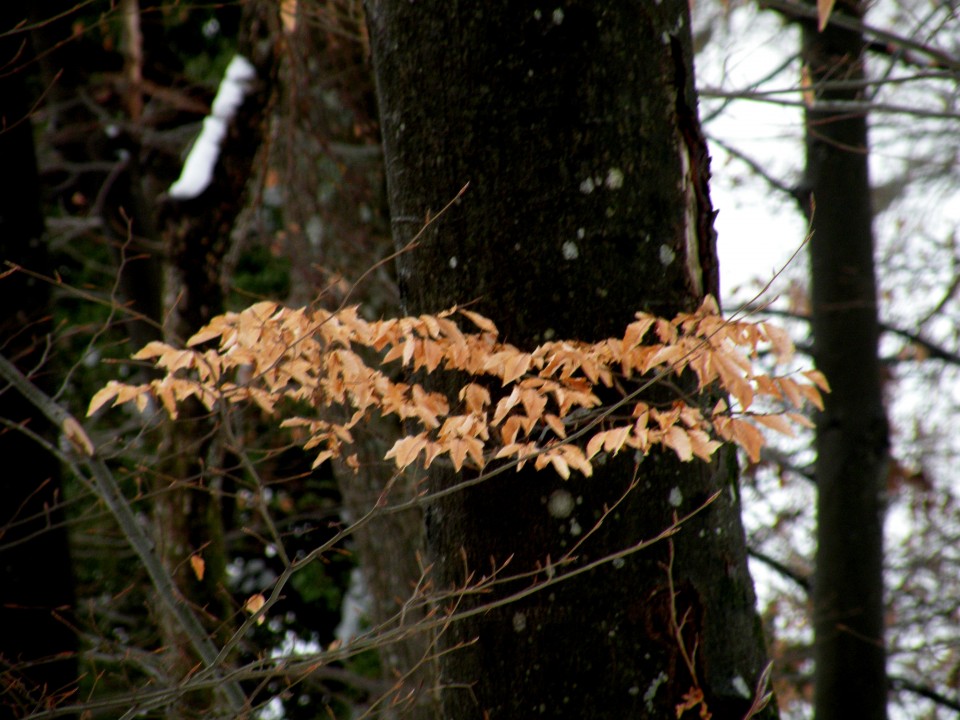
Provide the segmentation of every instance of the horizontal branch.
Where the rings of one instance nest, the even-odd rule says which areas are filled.
[[[879,325],[881,331],[892,334],[909,341],[921,348],[927,353],[927,358],[937,359],[960,367],[960,354],[954,351],[945,348],[923,337],[917,333],[897,327],[889,323],[881,321]],[[744,308],[748,311],[761,313],[809,322],[811,318],[807,315],[765,306],[763,307],[752,307]]]
[[[896,691],[906,691],[927,699],[941,706],[960,712],[960,699],[949,697],[925,685],[913,681],[907,678],[900,676],[890,676],[888,679],[890,689]]]
[[[893,85],[903,85],[922,80],[941,80],[953,87],[957,82],[954,74],[944,70],[925,70],[911,75],[892,77],[866,78],[855,80],[819,80],[811,87],[805,87],[800,84],[800,78],[798,74],[796,83],[791,83],[783,87],[763,88],[761,83],[753,82],[746,88],[735,90],[726,90],[718,87],[700,86],[700,94],[736,99],[748,94],[753,98],[787,95],[798,95],[809,92],[826,92],[848,90],[864,90]]]
[[[886,103],[866,101],[826,101],[818,100],[811,106],[801,99],[791,100],[761,91],[733,91],[705,88],[700,93],[702,97],[718,99],[739,99],[787,107],[794,107],[835,114],[865,115],[880,114],[904,115],[923,118],[960,120],[960,112]]]
[[[829,25],[860,33],[867,37],[896,47],[900,49],[911,50],[930,59],[931,66],[960,71],[960,59],[940,49],[931,47],[915,40],[869,24],[839,12],[835,12],[830,14]],[[762,9],[776,10],[790,19],[817,21],[818,13],[817,6],[796,0],[758,0],[758,6]]]

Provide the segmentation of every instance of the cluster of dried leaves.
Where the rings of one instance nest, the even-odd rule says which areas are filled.
[[[425,467],[445,455],[458,472],[466,463],[481,469],[492,459],[514,458],[518,468],[530,460],[538,470],[550,465],[565,479],[573,469],[589,476],[595,456],[629,449],[646,454],[658,444],[672,449],[681,460],[709,459],[724,441],[736,443],[756,462],[763,444],[762,425],[790,435],[791,421],[809,424],[799,412],[756,413],[749,410],[757,397],[766,397],[798,411],[807,401],[819,407],[828,383],[817,370],[779,376],[756,372],[754,359],[764,350],[785,363],[794,351],[786,332],[768,323],[725,320],[711,297],[695,312],[680,314],[671,321],[640,312],[621,336],[592,343],[565,341],[545,342],[530,353],[499,341],[495,323],[474,312],[458,307],[439,314],[367,322],[353,306],[334,311],[284,308],[273,302],[260,302],[243,311],[218,316],[188,341],[186,350],[153,341],[133,357],[154,362],[166,375],[147,384],[130,385],[112,381],[91,400],[89,415],[105,404],[134,402],[143,411],[154,398],[175,418],[179,402],[194,397],[211,410],[219,403],[253,402],[272,416],[280,413],[280,401],[288,400],[282,425],[306,430],[305,448],[321,447],[314,466],[336,456],[356,467],[356,458],[343,452],[353,440],[351,430],[374,413],[397,416],[416,432],[399,439],[387,454],[402,469],[421,461]],[[395,381],[388,372],[398,364],[417,372],[455,371],[469,377],[452,406],[446,395],[425,389],[420,383]],[[672,401],[655,405],[640,398],[647,386],[683,375],[695,379],[698,393],[690,400],[679,390]],[[601,386],[617,391],[618,402],[604,406],[595,391]],[[322,408],[346,408],[346,422],[332,421]],[[468,319],[476,331],[463,332],[454,317]],[[360,354],[378,359],[373,367]],[[197,349],[216,340],[217,348]]]

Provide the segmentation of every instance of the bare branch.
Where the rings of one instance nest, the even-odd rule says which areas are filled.
[[[909,692],[932,701],[937,704],[950,709],[960,712],[960,700],[948,697],[924,684],[917,683],[907,678],[899,676],[890,676],[889,681],[890,689],[896,691],[904,691]]]
[[[159,596],[179,622],[194,648],[207,667],[212,670],[217,658],[217,650],[193,612],[181,599],[171,577],[154,552],[153,544],[140,525],[114,477],[102,459],[97,456],[96,450],[78,421],[26,378],[4,357],[0,355],[0,375],[10,383],[65,434],[73,448],[73,453],[91,472],[98,495],[107,504],[137,555],[141,560]],[[222,682],[217,685],[225,694],[232,709],[238,712],[245,707],[247,701],[238,682]]]
[[[940,49],[931,47],[915,40],[874,26],[842,13],[832,13],[829,21],[830,25],[861,33],[867,37],[879,42],[881,47],[891,45],[899,49],[911,50],[930,59],[927,66],[941,67],[955,72],[960,70],[960,59]],[[758,5],[761,9],[776,10],[788,18],[816,21],[817,11],[814,6],[795,0],[759,0]],[[923,64],[917,61],[913,64]]]
[[[806,575],[792,569],[785,564],[769,555],[753,547],[748,548],[748,555],[767,566],[781,575],[792,581],[798,586],[808,595],[813,587],[810,578]]]

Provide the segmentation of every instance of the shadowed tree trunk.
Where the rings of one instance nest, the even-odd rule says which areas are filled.
[[[65,197],[73,195],[90,205],[90,215],[101,223],[97,230],[108,242],[117,264],[118,289],[127,311],[119,317],[135,348],[141,347],[150,341],[159,339],[163,311],[161,282],[162,260],[155,224],[155,197],[160,190],[152,175],[157,171],[142,160],[150,153],[141,146],[140,117],[118,117],[118,123],[108,124],[109,111],[104,109],[123,95],[140,99],[141,89],[120,81],[125,90],[114,95],[106,92],[99,114],[92,103],[82,101],[94,83],[90,79],[105,71],[114,71],[111,53],[93,39],[94,33],[76,31],[91,20],[84,15],[84,7],[70,0],[36,0],[28,4],[30,35],[37,50],[37,64],[45,88],[44,111],[50,143],[62,161],[47,168],[48,177],[64,178],[58,190]],[[126,0],[123,9],[114,8],[127,29],[127,14],[132,0]]]
[[[888,438],[878,359],[878,325],[868,162],[867,118],[862,114],[820,111],[815,103],[806,111],[807,187],[815,202],[810,245],[814,350],[817,365],[832,385],[833,392],[825,397],[825,409],[816,424],[818,507],[817,551],[814,584],[815,659],[815,712],[818,720],[850,718],[886,719],[887,686],[883,632],[883,581],[882,492],[885,486]],[[819,101],[862,100],[860,89],[828,89],[825,84],[832,80],[853,84],[863,78],[864,39],[857,33],[830,27],[821,33],[810,23],[803,30],[803,56]],[[865,8],[859,2],[842,2],[834,10],[859,17]]]
[[[256,76],[245,82],[242,102],[229,120],[209,184],[193,197],[169,199],[160,212],[168,263],[165,276],[167,308],[164,333],[168,341],[181,343],[225,309],[221,267],[230,244],[232,228],[244,204],[252,166],[265,133],[265,115],[273,66],[272,44],[263,42],[264,37],[275,36],[277,20],[273,5],[257,0],[244,4],[243,34],[238,40],[238,50],[256,70]],[[225,642],[235,630],[233,602],[226,587],[226,551],[224,540],[222,472],[226,450],[218,418],[195,401],[185,406],[178,419],[166,422],[163,452],[165,460],[157,469],[158,496],[154,504],[154,529],[158,550],[186,600],[203,611],[218,644]],[[190,676],[196,663],[193,647],[172,615],[159,608],[170,673],[177,679]],[[203,690],[167,707],[168,718],[203,717],[213,699],[213,693]],[[194,554],[205,561],[205,573],[195,573],[189,561]]]
[[[469,181],[469,190],[398,260],[401,289],[409,313],[433,312],[463,302],[496,321],[503,339],[528,350],[551,337],[589,341],[620,334],[637,309],[668,315],[697,306],[705,293],[717,293],[716,254],[708,187],[708,159],[696,109],[686,0],[655,3],[569,2],[406,3],[371,0],[368,7],[395,241],[401,248]],[[729,452],[713,463],[680,464],[670,452],[646,456],[610,458],[591,479],[512,471],[437,501],[426,510],[427,541],[438,588],[464,587],[510,562],[487,594],[463,596],[459,610],[469,610],[530,586],[531,578],[508,579],[554,562],[597,526],[576,553],[575,568],[652,538],[721,489],[717,500],[688,522],[675,537],[620,560],[456,622],[441,634],[440,684],[444,718],[673,718],[689,691],[700,688],[714,719],[742,719],[765,660],[740,522],[736,464]],[[451,471],[431,470],[431,488],[439,491],[463,479]],[[759,716],[776,716],[772,705]],[[682,715],[698,717],[700,706]]]
[[[374,259],[390,256],[393,248],[389,232],[375,92],[361,0],[338,3],[339,11],[325,15],[320,7],[300,2],[296,26],[285,28],[284,39],[288,49],[283,55],[277,111],[278,136],[271,148],[273,163],[282,169],[288,255],[292,258],[290,304],[311,302],[322,290],[326,304],[361,303],[365,316],[398,315],[398,298],[389,263],[381,271],[367,274]],[[422,549],[422,512],[415,507],[404,512],[379,515],[357,528],[352,540],[370,600],[367,616],[372,626],[395,622],[402,608],[404,625],[414,626],[424,617],[421,607],[412,604],[402,607],[410,598],[422,573],[416,552]],[[399,424],[379,418],[354,429],[354,446],[360,464],[357,471],[338,462],[334,466],[348,520],[363,517],[380,502],[387,487],[390,503],[412,499],[418,489],[396,481],[394,463],[382,459],[399,435]],[[381,673],[391,681],[403,676],[408,686],[426,685],[431,663],[424,659],[429,653],[426,635],[412,631],[401,640],[379,647]],[[433,707],[426,705],[415,708],[401,707],[396,714],[407,720],[436,718]],[[335,275],[363,281],[345,291],[328,279]],[[322,240],[311,241],[304,229],[322,226]]]
[[[0,392],[0,454],[6,465],[0,476],[0,696],[0,718],[21,717],[38,708],[52,707],[73,693],[77,679],[77,639],[69,620],[74,602],[74,590],[64,513],[59,462],[47,448],[18,431],[18,425],[54,444],[57,434],[25,398],[8,386]],[[26,33],[8,32],[0,38],[0,152],[4,167],[0,177],[0,257],[5,263],[0,281],[0,352],[38,385],[50,392],[50,366],[51,300],[49,283],[9,267],[11,263],[33,273],[52,274],[52,261],[43,237],[44,226],[30,112],[35,100],[29,97],[26,80],[32,58]],[[20,7],[7,3],[0,10],[0,27],[11,28],[23,19]]]

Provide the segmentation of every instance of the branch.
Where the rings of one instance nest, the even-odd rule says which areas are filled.
[[[754,548],[748,548],[748,555],[753,558],[766,565],[778,573],[794,582],[797,585],[809,596],[812,589],[812,581],[807,575],[797,572],[778,560]]]
[[[94,446],[78,421],[26,378],[12,363],[0,354],[0,377],[4,378],[61,430],[73,449],[73,454],[88,467],[94,479],[97,493],[113,514],[132,547],[142,562],[160,598],[177,619],[194,648],[208,669],[217,661],[218,651],[195,615],[181,599],[171,577],[153,550],[153,544],[137,520],[112,474],[102,459],[97,456]],[[224,682],[219,685],[233,710],[239,712],[246,706],[246,699],[238,682]]]
[[[842,115],[846,114],[853,115],[882,114],[903,115],[926,118],[956,120],[960,115],[957,110],[941,110],[889,103],[879,103],[866,100],[860,101],[835,100],[831,101],[817,100],[813,109],[819,112]],[[787,107],[796,107],[802,109],[810,109],[808,103],[801,99],[794,100],[778,97],[781,92],[773,92],[742,90],[727,90],[706,88],[700,91],[701,97],[716,99],[739,99]]]
[[[960,699],[948,697],[927,685],[921,684],[902,676],[888,675],[888,686],[891,691],[900,692],[909,692],[929,700],[939,705],[960,712]],[[763,563],[775,571],[795,582],[809,598],[812,588],[812,584],[810,578],[791,569],[779,561],[753,548],[748,548],[749,556]]]
[[[829,25],[860,33],[877,41],[870,44],[870,49],[874,51],[878,47],[888,51],[887,45],[900,49],[911,50],[927,57],[931,61],[925,64],[916,59],[908,58],[912,64],[938,67],[955,71],[960,70],[960,59],[944,51],[930,47],[910,38],[901,36],[868,24],[860,20],[841,13],[832,13],[829,20]],[[815,6],[792,0],[758,0],[758,6],[762,9],[774,10],[789,18],[817,21],[817,10]]]
[[[907,678],[899,676],[889,676],[888,681],[890,689],[896,691],[907,691],[930,700],[939,705],[960,712],[960,700],[948,697],[934,690],[928,686],[917,683]]]
[[[796,201],[803,203],[802,194],[796,186],[790,186],[768,172],[760,163],[720,138],[711,135],[709,139],[710,143],[720,147],[731,156],[745,164],[753,172],[766,182],[770,187],[783,193]]]
[[[946,362],[950,364],[960,366],[960,354],[945,348],[929,340],[914,332],[896,327],[882,320],[879,324],[881,331],[901,337],[920,347],[928,353],[928,357]],[[780,310],[766,306],[749,308],[750,311],[810,322],[809,316],[785,310]]]

